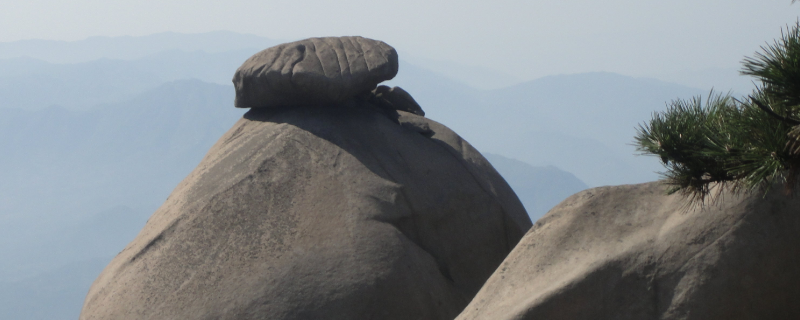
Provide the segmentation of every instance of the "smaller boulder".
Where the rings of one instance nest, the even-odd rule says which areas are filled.
[[[423,117],[425,114],[421,107],[408,92],[399,87],[389,88],[391,87],[380,85],[373,92],[374,102],[392,109],[412,113]]]
[[[259,52],[247,60],[236,72],[233,79],[236,92],[235,106],[239,108],[266,108],[286,106],[322,105],[342,103],[359,95],[373,91],[379,83],[393,78],[398,73],[398,55],[394,48],[383,42],[356,36],[351,37],[336,37],[314,38],[278,45]]]

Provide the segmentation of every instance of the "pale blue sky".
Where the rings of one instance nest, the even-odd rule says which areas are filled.
[[[485,1],[455,0],[437,1],[432,0],[376,1],[354,0],[323,1],[319,0],[271,1],[230,0],[224,1],[194,0],[139,0],[135,1],[83,0],[39,0],[17,1],[0,0],[0,42],[28,39],[76,40],[92,36],[144,35],[167,31],[190,33],[225,30],[247,33],[278,39],[296,39],[314,36],[339,35],[359,35],[383,40],[409,55],[429,59],[447,60],[462,64],[480,66],[513,75],[521,79],[531,79],[547,75],[593,71],[608,71],[629,75],[668,78],[670,74],[686,77],[693,72],[710,68],[738,68],[743,55],[750,55],[767,41],[779,36],[781,27],[797,20],[800,4],[791,5],[789,0],[641,0],[571,1],[503,0]]]

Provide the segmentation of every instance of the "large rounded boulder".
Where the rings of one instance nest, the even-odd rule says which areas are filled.
[[[556,320],[649,319],[726,319],[800,319],[800,199],[787,196],[779,186],[766,195],[759,193],[740,197],[725,192],[714,202],[704,206],[692,205],[681,194],[666,195],[664,184],[655,183],[596,188],[581,192],[567,199],[538,221],[488,281],[471,303],[457,319],[511,320],[542,319]]]
[[[487,161],[465,141],[443,125],[414,114],[377,107],[368,102],[355,100],[341,105],[294,108],[253,108],[218,141],[198,166],[154,213],[138,236],[104,269],[89,291],[80,319],[105,319],[453,319],[463,309],[532,224],[514,193]]]
[[[350,37],[335,37],[313,38],[278,45],[264,50],[251,57],[240,66],[234,75],[233,82],[236,92],[235,106],[241,108],[270,108],[288,106],[306,106],[333,105],[347,101],[357,96],[374,90],[380,82],[391,79],[398,73],[398,55],[394,48],[381,41],[355,36]]]

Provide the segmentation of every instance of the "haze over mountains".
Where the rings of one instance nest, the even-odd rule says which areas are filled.
[[[23,319],[30,318],[75,319],[83,299],[73,295],[89,288],[91,274],[97,271],[132,239],[152,212],[163,202],[170,191],[194,168],[214,142],[246,111],[232,107],[234,93],[230,80],[235,69],[251,54],[281,41],[226,32],[192,35],[168,33],[144,37],[95,38],[74,42],[29,40],[0,44],[0,177],[0,256],[0,309],[0,318]],[[421,66],[433,63],[417,57],[419,63],[404,61],[401,49],[400,74],[388,84],[401,86],[414,96],[430,118],[447,125],[484,153],[517,193],[534,221],[565,197],[589,186],[655,181],[660,166],[656,159],[636,157],[630,144],[636,127],[671,99],[707,94],[707,88],[694,88],[655,80],[608,73],[560,75],[520,83],[499,73],[450,64],[433,71]],[[32,299],[54,307],[33,315],[23,306]]]
[[[552,165],[572,173],[590,186],[636,183],[655,180],[661,167],[656,159],[639,157],[631,145],[637,126],[650,118],[653,111],[664,109],[667,102],[680,97],[685,98],[708,94],[702,90],[645,78],[636,78],[610,73],[593,73],[553,76],[526,82],[502,89],[480,91],[429,72],[413,65],[405,64],[396,78],[389,82],[405,87],[422,106],[436,106],[426,109],[428,117],[444,122],[482,151],[504,155],[540,166]]]
[[[202,51],[166,51],[135,60],[118,60],[106,59],[70,64],[58,64],[26,57],[13,58],[0,60],[0,107],[32,110],[36,110],[55,105],[72,110],[86,110],[99,104],[124,101],[167,82],[183,79],[196,79],[211,83],[230,85],[231,71],[259,49],[240,49],[232,51],[217,53],[210,53]]]
[[[133,60],[169,51],[173,51],[217,53],[234,51],[253,48],[260,50],[282,42],[257,36],[226,31],[218,31],[209,33],[193,34],[186,34],[167,32],[141,37],[124,36],[120,37],[92,37],[79,41],[28,40],[0,43],[0,59],[27,57],[54,63],[78,63],[104,59]]]

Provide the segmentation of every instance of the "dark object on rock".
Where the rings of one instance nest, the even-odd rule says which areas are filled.
[[[701,208],[687,206],[687,199],[677,194],[668,196],[662,183],[595,188],[581,192],[565,200],[537,222],[489,280],[457,320],[477,319],[496,320],[519,319],[579,320],[600,319],[800,319],[800,199],[787,198],[780,190],[773,190],[763,199],[760,194],[740,198],[726,193],[718,203]]]
[[[422,116],[426,115],[420,106],[409,93],[399,87],[389,88],[391,87],[380,85],[373,91],[374,99],[373,103],[384,105],[395,110],[404,111]]]
[[[446,127],[429,119],[399,110],[397,125],[376,108],[343,107],[334,109],[326,107],[251,109],[214,147],[149,220],[139,235],[109,264],[90,289],[80,319],[278,319],[283,320],[328,319],[414,319],[449,320],[457,316],[532,224],[521,204],[505,181],[475,149]]]
[[[235,106],[239,108],[270,108],[288,106],[310,106],[338,104],[375,89],[378,83],[394,78],[398,71],[398,57],[395,49],[383,42],[356,36],[357,37],[337,37],[313,38],[271,47],[256,54],[247,60],[236,72],[233,79],[236,92]]]

